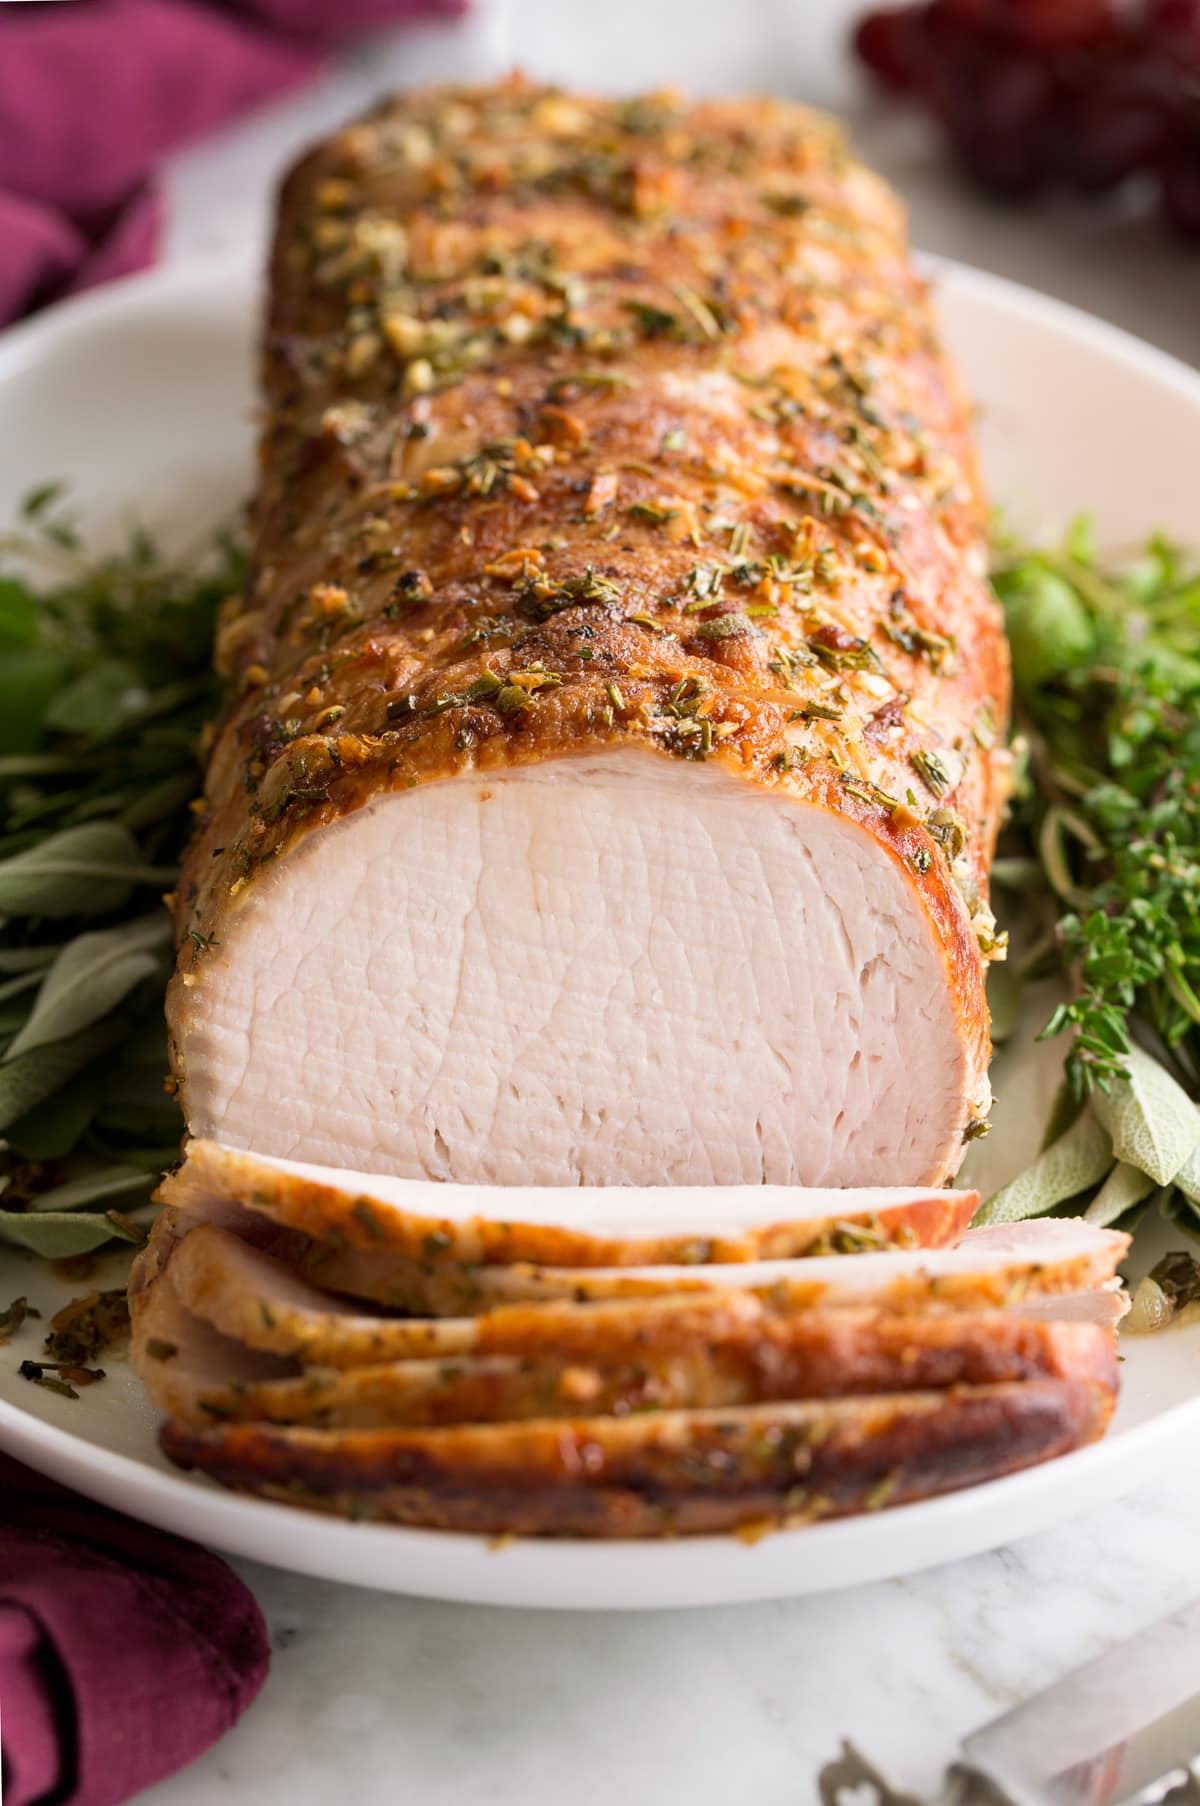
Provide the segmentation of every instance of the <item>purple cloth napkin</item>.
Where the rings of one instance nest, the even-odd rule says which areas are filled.
[[[269,1663],[269,1643],[262,1615],[250,1592],[220,1559],[170,1534],[150,1529],[69,1492],[0,1454],[0,1750],[4,1806],[31,1806],[45,1798],[60,1806],[115,1806],[194,1759],[232,1725],[259,1691]]]
[[[459,13],[466,0],[176,0],[59,0],[54,4],[0,5],[0,326],[42,303],[150,263],[155,253],[161,216],[151,175],[162,155],[238,114],[311,78],[334,43],[360,32],[426,14]]]

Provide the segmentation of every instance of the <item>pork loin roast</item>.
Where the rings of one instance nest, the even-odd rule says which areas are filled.
[[[223,617],[218,655],[230,688],[176,905],[180,950],[167,1013],[191,1142],[130,1282],[134,1363],[166,1417],[163,1448],[228,1484],[328,1511],[462,1530],[617,1536],[754,1527],[900,1503],[1013,1471],[1101,1435],[1113,1407],[1122,1235],[1066,1219],[966,1233],[975,1195],[945,1189],[989,1107],[985,962],[1000,954],[986,883],[1004,791],[1008,668],[999,612],[986,584],[985,514],[961,390],[941,351],[895,200],[822,117],[780,102],[583,99],[517,82],[392,99],[308,155],[285,182],[271,270],[252,581]]]
[[[253,579],[220,636],[231,701],[211,755],[204,812],[178,894],[179,962],[168,1013],[190,1128],[238,1148],[356,1171],[502,1185],[942,1184],[988,1109],[984,959],[998,950],[985,888],[1002,786],[1008,679],[1001,623],[985,582],[985,513],[967,433],[968,411],[908,259],[899,205],[824,119],[784,102],[600,101],[513,83],[400,97],[318,147],[286,181],[273,259]]]

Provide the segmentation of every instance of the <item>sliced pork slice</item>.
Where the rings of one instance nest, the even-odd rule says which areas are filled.
[[[622,103],[507,86],[403,96],[319,147],[285,184],[273,263],[253,581],[221,632],[231,698],[207,773],[205,810],[178,889],[179,962],[168,1003],[175,1063],[192,1132],[273,1156],[407,1178],[506,1185],[942,1185],[989,1106],[983,959],[998,951],[985,890],[1006,767],[1002,745],[1009,684],[1000,612],[986,585],[986,510],[969,441],[969,406],[938,347],[925,287],[909,265],[900,208],[820,117],[774,101],[655,105],[665,123],[647,135]]]
[[[362,1249],[420,1259],[443,1255],[469,1265],[526,1262],[551,1265],[634,1266],[715,1261],[722,1262],[861,1251],[889,1247],[940,1247],[959,1240],[978,1206],[978,1193],[894,1187],[843,1191],[770,1186],[600,1189],[463,1186],[359,1174],[240,1152],[207,1140],[191,1141],[182,1166],[165,1180],[158,1197],[173,1207],[201,1215],[233,1202],[286,1228]]]
[[[1015,1383],[872,1398],[507,1424],[418,1430],[323,1430],[235,1424],[201,1428],[171,1420],[162,1433],[163,1450],[180,1465],[200,1468],[229,1486],[348,1516],[485,1533],[647,1537],[791,1523],[910,1502],[997,1477],[1082,1446],[1102,1434],[1112,1408],[1112,1390],[1088,1380],[1037,1378]]]
[[[331,1367],[347,1368],[403,1358],[460,1354],[473,1348],[482,1319],[417,1319],[393,1317],[367,1307],[349,1311],[345,1299],[322,1292],[299,1277],[283,1262],[219,1225],[164,1212],[156,1225],[149,1247],[133,1264],[130,1299],[134,1320],[157,1289],[158,1274],[169,1270],[169,1283],[186,1307],[229,1338],[252,1348]],[[510,1314],[540,1319],[545,1313],[535,1307]]]
[[[768,1347],[778,1334],[778,1323],[805,1309],[787,1294],[725,1290],[584,1304],[508,1305],[466,1318],[397,1318],[346,1309],[346,1301],[301,1281],[286,1265],[215,1225],[200,1224],[175,1244],[169,1263],[170,1283],[186,1308],[238,1343],[314,1365],[343,1369],[401,1360],[496,1355],[607,1363],[636,1361],[654,1355],[690,1354],[703,1347],[749,1347],[760,1333]],[[1097,1322],[1110,1327],[1118,1312],[1099,1303],[1117,1305],[1121,1295],[1101,1289],[1077,1294],[1026,1295],[1003,1319],[1030,1317],[1042,1322]],[[828,1318],[835,1308],[853,1322],[855,1305],[832,1306],[827,1299],[821,1309]],[[924,1317],[941,1321],[942,1314],[925,1301]],[[984,1303],[988,1324],[1001,1322]],[[864,1322],[874,1314],[871,1306],[857,1318]]]
[[[382,1249],[371,1251],[297,1236],[276,1246],[298,1273],[320,1287],[419,1315],[470,1315],[504,1303],[562,1301],[585,1302],[730,1288],[785,1294],[798,1305],[883,1304],[889,1308],[1009,1306],[1037,1296],[1078,1294],[1118,1284],[1115,1270],[1130,1240],[1117,1231],[1099,1230],[1081,1219],[1048,1219],[971,1231],[955,1249],[902,1251],[727,1264],[625,1268],[564,1268],[518,1264],[507,1267],[474,1267],[449,1259],[414,1260]]]
[[[169,1267],[156,1283],[134,1295],[131,1301],[130,1361],[154,1405],[162,1412],[202,1423],[239,1416],[238,1401],[253,1395],[259,1386],[283,1379],[294,1379],[304,1371],[300,1362],[228,1338],[186,1307],[168,1276]]]
[[[1092,1323],[1114,1329],[1128,1313],[1131,1307],[1130,1297],[1121,1279],[1115,1276],[1107,1282],[1072,1293],[1047,1296],[1026,1294],[1013,1308],[1029,1320]]]
[[[535,1353],[527,1341],[521,1353],[397,1360],[343,1371],[282,1360],[228,1338],[187,1309],[173,1284],[157,1285],[135,1323],[131,1357],[155,1405],[173,1418],[192,1423],[239,1421],[358,1429],[505,1421],[665,1410],[738,1406],[771,1400],[829,1398],[1056,1377],[1086,1380],[1116,1390],[1115,1346],[1110,1332],[1091,1324],[1034,1324],[1004,1313],[902,1315],[848,1310],[779,1315],[761,1307],[751,1320],[696,1311],[653,1326],[614,1322],[606,1342],[593,1332],[585,1355],[541,1328]]]

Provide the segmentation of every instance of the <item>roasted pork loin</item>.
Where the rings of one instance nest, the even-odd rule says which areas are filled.
[[[221,633],[231,703],[211,756],[203,818],[179,891],[180,958],[170,1001],[175,1060],[191,1129],[239,1148],[358,1171],[501,1185],[942,1184],[988,1109],[984,957],[997,949],[985,886],[1002,786],[1008,671],[999,615],[985,583],[984,514],[959,386],[941,352],[894,197],[849,155],[834,124],[784,102],[595,101],[513,84],[400,97],[318,147],[286,181],[272,266],[253,582]]]
[[[168,1003],[174,1060],[192,1138],[131,1281],[133,1352],[174,1459],[238,1488],[345,1515],[468,1531],[612,1536],[757,1529],[925,1498],[1066,1452],[1102,1434],[1115,1400],[1121,1235],[1066,1219],[967,1233],[976,1195],[946,1189],[989,1108],[985,962],[1000,953],[986,883],[1005,785],[1008,669],[999,613],[986,584],[985,516],[962,394],[907,256],[900,208],[824,119],[785,103],[590,100],[516,82],[396,98],[318,147],[286,180],[272,262],[252,582],[223,619],[218,656],[230,688],[176,905],[180,953]]]

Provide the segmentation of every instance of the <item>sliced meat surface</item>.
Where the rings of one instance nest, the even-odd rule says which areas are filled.
[[[238,1400],[253,1395],[259,1386],[284,1378],[291,1379],[303,1373],[302,1363],[229,1339],[187,1308],[166,1275],[137,1297],[131,1308],[130,1362],[155,1406],[164,1413],[203,1422],[239,1416]]]
[[[999,610],[986,585],[986,520],[963,394],[938,345],[925,286],[909,265],[900,207],[823,118],[779,101],[627,104],[510,84],[397,97],[319,146],[284,184],[273,260],[252,581],[221,630],[230,701],[207,773],[204,813],[178,889],[179,962],[169,1001],[174,1060],[192,1132],[242,1149],[359,1172],[499,1186],[942,1185],[989,1107],[984,959],[999,951],[985,888],[1006,771],[1007,662]]]
[[[762,1405],[728,1410],[657,1412],[625,1418],[603,1417],[419,1430],[326,1430],[233,1424],[199,1428],[171,1420],[162,1433],[163,1449],[179,1465],[201,1468],[229,1486],[352,1517],[496,1534],[654,1536],[785,1524],[900,1504],[998,1477],[1081,1446],[1101,1435],[1113,1406],[1111,1390],[1087,1380],[1039,1378],[1016,1383],[846,1400]]]
[[[764,1294],[733,1289],[583,1304],[561,1303],[502,1306],[462,1319],[391,1317],[347,1309],[347,1301],[306,1284],[282,1263],[216,1226],[201,1224],[177,1242],[169,1262],[170,1283],[186,1308],[238,1343],[315,1365],[343,1369],[401,1360],[506,1354],[536,1360],[557,1356],[583,1362],[629,1362],[707,1347],[749,1347],[760,1333],[768,1345],[780,1332],[777,1325],[807,1308],[784,1288]],[[1081,1305],[1115,1295],[1104,1292],[1028,1296],[1001,1316],[982,1307],[991,1328],[1029,1316],[1044,1322],[1095,1321],[1110,1327],[1116,1316],[1111,1310],[1082,1311]],[[929,1339],[943,1315],[925,1299],[922,1316],[930,1320]],[[869,1304],[856,1321],[875,1321],[878,1309]],[[857,1307],[845,1303],[836,1309],[853,1323]],[[828,1319],[836,1307],[826,1302],[820,1312]],[[952,1319],[964,1331],[961,1312]]]
[[[1013,1308],[1023,1316],[1035,1321],[1055,1320],[1093,1323],[1115,1328],[1130,1310],[1131,1300],[1121,1279],[1115,1276],[1108,1281],[1073,1293],[1050,1295],[1026,1294]]]
[[[169,1266],[170,1284],[187,1308],[226,1336],[249,1347],[332,1367],[350,1367],[409,1357],[459,1354],[474,1347],[481,1319],[415,1319],[391,1316],[364,1306],[349,1311],[346,1300],[323,1292],[296,1275],[286,1264],[216,1224],[176,1218],[169,1225],[164,1212],[151,1238],[151,1248],[135,1261],[130,1299],[134,1320],[156,1290],[159,1274]],[[536,1307],[511,1314],[540,1319],[544,1314]]]
[[[1013,1226],[993,1226],[969,1232],[956,1248],[691,1266],[564,1268],[518,1264],[506,1267],[475,1267],[447,1259],[416,1260],[379,1249],[372,1251],[298,1237],[277,1246],[294,1269],[319,1287],[421,1315],[469,1315],[503,1303],[601,1300],[730,1288],[778,1292],[805,1306],[869,1302],[890,1308],[1012,1306],[1035,1297],[1077,1294],[1115,1284],[1116,1267],[1128,1246],[1128,1237],[1075,1219],[1045,1219]]]
[[[522,1420],[745,1405],[768,1400],[828,1398],[1017,1381],[1046,1376],[1086,1380],[1116,1390],[1116,1354],[1111,1332],[1091,1324],[1034,1324],[1003,1313],[903,1315],[848,1311],[761,1314],[748,1322],[699,1312],[650,1327],[616,1322],[607,1341],[592,1335],[586,1354],[572,1352],[568,1338],[542,1340],[537,1352],[404,1359],[342,1371],[281,1360],[228,1338],[186,1308],[173,1285],[158,1286],[135,1328],[131,1358],[156,1406],[184,1422],[238,1421],[359,1429]]]
[[[898,1188],[838,1190],[775,1186],[601,1189],[464,1186],[405,1180],[282,1161],[200,1140],[189,1143],[182,1166],[166,1178],[158,1196],[172,1207],[199,1214],[232,1203],[306,1234],[374,1252],[385,1251],[423,1260],[435,1254],[472,1265],[529,1262],[552,1265],[638,1266],[668,1263],[721,1262],[852,1252],[889,1247],[939,1247],[958,1241],[978,1207],[978,1193]]]

